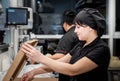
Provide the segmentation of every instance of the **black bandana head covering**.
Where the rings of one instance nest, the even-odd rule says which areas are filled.
[[[104,17],[98,10],[91,8],[85,8],[81,10],[77,15],[74,20],[74,23],[76,23],[80,25],[83,24],[85,24],[96,30],[99,37],[101,37],[103,35],[105,27],[106,27],[106,22]]]

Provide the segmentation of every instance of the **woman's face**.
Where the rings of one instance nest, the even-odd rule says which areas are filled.
[[[74,32],[76,33],[80,41],[81,40],[86,41],[88,39],[90,32],[90,27],[86,25],[80,25],[76,24],[76,27]]]

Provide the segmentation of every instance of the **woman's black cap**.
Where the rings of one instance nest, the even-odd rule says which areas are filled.
[[[74,20],[75,23],[80,24],[85,24],[96,30],[99,37],[101,37],[103,35],[105,27],[106,27],[106,22],[104,17],[97,9],[89,8],[83,8],[76,16]]]

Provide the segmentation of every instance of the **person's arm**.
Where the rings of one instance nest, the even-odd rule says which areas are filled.
[[[59,73],[65,74],[70,76],[74,76],[75,75],[84,73],[89,71],[97,67],[98,65],[89,59],[90,58],[84,57],[76,62],[77,63],[72,64],[60,62],[61,61],[56,61],[52,59],[48,58],[44,56],[41,56],[41,59],[39,59],[39,63],[42,63],[46,65],[47,66],[48,66],[55,71]],[[67,56],[68,57],[70,57],[69,53]]]
[[[60,73],[72,76],[79,74],[81,74],[89,71],[97,67],[98,66],[97,64],[86,57],[84,57],[73,64],[69,64],[68,62],[70,61],[71,57],[71,56],[72,55],[68,54],[64,57],[59,60],[60,61],[54,60],[52,59],[47,57],[42,54],[37,50],[35,48],[28,44],[24,44],[22,47],[22,49],[21,49],[26,55],[27,56],[31,59],[39,63],[41,63],[47,66],[53,70],[59,73]],[[60,62],[61,61],[63,62]],[[68,63],[65,63],[66,62]]]
[[[52,72],[54,70],[50,69],[50,67],[46,66],[45,65],[41,66],[41,67],[37,68],[32,71],[34,72],[34,75],[37,75],[37,74],[43,74],[43,73]],[[68,63],[70,61],[70,58],[68,58],[69,57],[69,54],[65,55],[61,57],[59,57],[59,59],[57,59],[55,58],[56,56],[53,55],[53,56],[49,57],[50,58],[54,59],[54,58],[56,59],[56,61],[65,62],[65,63]],[[61,55],[61,54],[57,54],[57,55]],[[57,56],[58,57],[58,56]],[[71,56],[70,56],[71,57]]]
[[[56,60],[61,58],[65,56],[65,54],[59,53],[55,53],[54,55],[48,56],[50,58]]]
[[[20,80],[21,81],[29,81],[33,79],[35,75],[40,74],[47,73],[53,71],[51,69],[44,65],[42,66],[41,66],[37,68],[23,74]]]
[[[33,79],[35,75],[40,74],[51,72],[54,71],[49,67],[44,65],[40,67],[39,67],[28,72],[23,74],[20,81],[29,81]],[[67,63],[67,59],[68,60],[66,56],[64,57],[63,57],[57,60],[59,61],[66,61]],[[49,56],[49,58],[50,58],[50,57]],[[64,59],[65,59],[66,60],[64,60]]]

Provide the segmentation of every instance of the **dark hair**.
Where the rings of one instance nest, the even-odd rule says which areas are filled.
[[[80,25],[85,24],[96,30],[99,37],[101,37],[103,35],[105,27],[106,27],[106,22],[104,17],[97,9],[89,8],[83,8],[77,15],[74,20],[74,23],[76,23]]]
[[[65,21],[68,25],[72,25],[73,23],[73,21],[77,13],[75,10],[72,10],[71,9],[64,11],[64,12],[62,16],[62,25]]]

